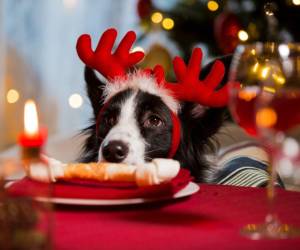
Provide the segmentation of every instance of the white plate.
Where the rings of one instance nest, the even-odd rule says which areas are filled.
[[[169,200],[181,198],[189,196],[199,191],[200,187],[196,183],[192,182],[190,182],[186,187],[176,193],[171,197],[148,198],[143,198],[121,199],[85,199],[63,198],[49,198],[39,197],[35,198],[39,201],[44,202],[49,202],[49,201],[56,204],[73,205],[94,206],[112,206],[123,205],[138,204],[152,202],[167,200]]]

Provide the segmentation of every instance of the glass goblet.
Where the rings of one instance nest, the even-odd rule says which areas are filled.
[[[240,233],[253,239],[263,239],[265,238],[274,239],[294,237],[300,235],[299,229],[287,224],[282,224],[279,220],[275,210],[275,190],[274,185],[277,175],[277,171],[284,170],[287,166],[290,170],[294,166],[299,163],[300,154],[299,145],[300,111],[300,48],[299,44],[254,43],[256,44],[242,45],[238,47],[234,55],[229,77],[231,82],[240,82],[240,89],[231,88],[231,94],[230,109],[235,121],[251,135],[256,137],[269,154],[271,162],[269,169],[270,173],[270,179],[267,188],[268,207],[269,211],[265,218],[265,222],[261,224],[252,224],[246,225]]]

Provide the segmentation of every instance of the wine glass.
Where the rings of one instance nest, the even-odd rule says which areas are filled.
[[[230,85],[234,86],[234,82],[240,82],[240,88],[230,88],[230,110],[236,122],[249,134],[256,137],[269,154],[271,162],[270,167],[270,179],[267,188],[267,196],[269,203],[269,210],[264,223],[256,225],[252,224],[246,225],[240,233],[253,239],[273,239],[286,238],[300,236],[300,230],[290,225],[282,224],[276,215],[274,204],[275,192],[274,186],[277,176],[277,171],[286,171],[288,169],[291,174],[293,168],[300,164],[300,96],[300,44],[279,44],[268,42],[270,43],[258,43],[247,45],[239,45],[234,55],[229,75]]]

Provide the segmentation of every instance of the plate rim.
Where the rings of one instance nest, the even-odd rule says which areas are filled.
[[[54,204],[63,205],[89,206],[115,206],[130,205],[148,203],[159,201],[164,201],[182,198],[190,196],[196,193],[200,190],[200,186],[197,183],[190,181],[184,188],[180,190],[172,196],[168,196],[155,198],[141,198],[119,199],[91,199],[69,198],[54,198],[36,197],[35,200],[42,202],[49,202]]]

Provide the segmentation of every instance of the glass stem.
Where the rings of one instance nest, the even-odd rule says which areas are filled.
[[[270,234],[271,233],[276,233],[278,228],[280,225],[277,214],[275,212],[275,205],[276,193],[275,184],[277,176],[277,172],[276,171],[279,160],[278,161],[277,157],[271,156],[271,162],[269,168],[270,177],[267,188],[268,208],[268,212],[266,217],[265,220],[267,228]]]

